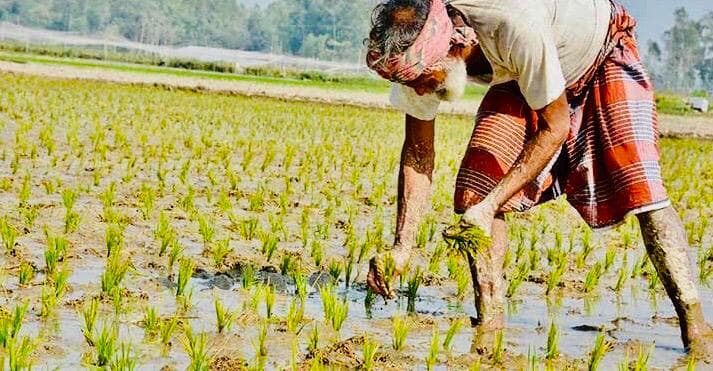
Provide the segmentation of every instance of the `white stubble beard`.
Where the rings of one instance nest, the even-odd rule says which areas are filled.
[[[446,64],[445,71],[446,69],[446,76],[441,88],[435,92],[442,101],[446,101],[453,102],[461,99],[464,95],[468,79],[467,71],[465,61],[460,58],[449,58]]]

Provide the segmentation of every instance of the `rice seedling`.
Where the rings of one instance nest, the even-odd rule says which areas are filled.
[[[256,366],[253,367],[253,369],[260,370],[264,370],[266,361],[268,356],[268,349],[266,345],[267,333],[268,328],[266,322],[262,322],[259,327],[258,332],[257,339],[253,340],[253,345],[255,352],[255,360]]]
[[[34,268],[28,261],[24,261],[20,263],[19,272],[19,277],[18,275],[20,285],[25,286],[29,285],[34,277],[35,271],[34,273]]]
[[[618,249],[615,245],[610,245],[607,249],[605,256],[604,265],[604,272],[609,272],[609,271],[614,263]]]
[[[96,354],[94,365],[100,367],[109,366],[114,357],[115,352],[117,351],[118,333],[118,327],[114,324],[109,324],[105,322],[102,327],[99,333],[94,335],[94,346]]]
[[[367,315],[368,318],[371,318],[373,306],[376,300],[376,295],[374,291],[369,288],[367,288],[367,289],[364,301],[365,311]]]
[[[79,226],[80,222],[80,215],[74,210],[74,206],[78,197],[77,193],[71,189],[67,188],[62,191],[61,195],[63,204],[65,208],[65,214],[64,233],[67,234],[76,231]]]
[[[94,346],[94,330],[96,322],[98,315],[99,301],[97,298],[93,298],[87,303],[85,305],[82,311],[83,324],[81,330],[87,342],[90,346]]]
[[[472,258],[475,258],[480,248],[481,249],[487,249],[492,245],[492,241],[490,237],[486,232],[475,226],[471,226],[460,222],[444,230],[443,236],[446,241],[451,247]]]
[[[324,251],[320,241],[316,239],[312,241],[310,255],[313,260],[316,267],[321,267]]]
[[[303,304],[306,300],[307,294],[307,278],[302,272],[300,268],[298,268],[293,271],[292,276],[295,286],[295,290],[298,297]]]
[[[182,244],[176,239],[172,239],[170,243],[170,248],[169,253],[167,257],[167,269],[169,277],[173,274],[173,268],[175,264],[181,260],[183,260],[182,255],[183,257],[184,248]]]
[[[19,209],[22,218],[27,228],[30,229],[33,227],[35,222],[39,215],[39,205],[25,205]]]
[[[640,344],[638,352],[637,357],[634,362],[632,369],[634,371],[644,371],[648,370],[648,364],[650,359],[653,352],[653,345],[646,350],[644,348],[643,344]]]
[[[175,232],[170,224],[169,218],[165,212],[161,211],[159,215],[158,221],[155,229],[154,230],[154,235],[160,242],[159,252],[159,256],[163,256],[167,251],[169,247],[174,243],[175,237]]]
[[[506,290],[506,297],[513,297],[515,293],[519,287],[529,275],[530,271],[530,266],[529,262],[523,261],[519,266],[513,277],[511,277],[508,286]]]
[[[417,295],[417,292],[422,282],[423,278],[420,266],[418,266],[414,274],[409,278],[407,286],[407,296],[408,300],[407,305],[407,309],[409,313],[415,313],[415,303]]]
[[[349,256],[345,258],[344,267],[345,265],[344,277],[345,283],[345,287],[349,289],[350,285],[352,274],[354,267],[354,258],[351,256]]]
[[[365,335],[363,346],[363,358],[364,356],[363,365],[363,369],[367,371],[373,370],[374,368],[375,357],[380,345],[377,341],[373,340],[369,337]]]
[[[159,335],[160,341],[163,346],[170,346],[174,335],[177,329],[179,324],[178,319],[174,316],[167,320],[162,321],[159,330]]]
[[[29,301],[25,300],[25,301],[15,306],[11,316],[0,318],[0,346],[3,348],[8,349],[11,342],[17,339],[29,306]]]
[[[215,267],[219,268],[223,266],[227,257],[234,251],[230,246],[230,239],[224,239],[213,243],[210,252]]]
[[[320,337],[320,333],[319,328],[316,322],[312,325],[312,329],[309,334],[307,345],[307,349],[308,353],[314,355],[318,351],[319,347]]]
[[[179,267],[177,279],[176,293],[176,297],[184,296],[189,281],[193,274],[195,268],[195,264],[192,259],[188,258],[182,258],[179,263]]]
[[[123,248],[124,242],[124,232],[123,228],[114,224],[112,224],[107,227],[105,234],[105,241],[107,249],[107,257],[111,256],[112,254],[116,254],[120,255]]]
[[[276,298],[273,286],[272,287],[269,282],[265,285],[264,285],[262,290],[265,301],[265,312],[268,319],[272,318],[273,312],[274,307]]]
[[[255,272],[253,266],[249,264],[242,267],[241,274],[241,282],[243,289],[248,290],[252,288],[256,284],[257,280],[255,276]]]
[[[147,184],[143,184],[141,187],[138,198],[139,200],[140,210],[143,220],[149,220],[153,211],[157,196],[156,195],[156,190]]]
[[[546,289],[546,295],[550,295],[555,288],[559,286],[561,282],[567,267],[566,264],[566,260],[560,260],[554,270],[550,272],[546,284],[547,284]]]
[[[426,366],[427,370],[431,371],[434,367],[438,360],[438,356],[440,349],[439,330],[436,324],[432,331],[431,343],[430,344],[429,352],[426,358]]]
[[[161,320],[158,314],[157,310],[155,306],[147,306],[144,312],[143,318],[141,322],[143,329],[144,327],[145,336],[148,338],[152,338],[156,336],[159,332],[161,325]]]
[[[266,233],[262,237],[262,245],[261,252],[269,263],[277,250],[278,244],[278,239],[274,236],[270,234]]]
[[[594,292],[597,289],[600,279],[604,273],[601,263],[597,261],[592,267],[585,277],[583,289],[583,292],[587,294]]]
[[[600,332],[596,338],[593,350],[591,352],[589,361],[588,366],[588,371],[593,371],[597,370],[601,361],[608,351],[609,352],[611,350],[613,345],[609,342],[605,340],[605,332]]]
[[[188,355],[190,362],[188,369],[193,371],[208,370],[212,361],[213,357],[208,348],[207,334],[203,332],[195,335],[189,323],[184,326],[184,335],[180,340],[186,354]]]
[[[410,326],[407,320],[403,316],[399,315],[395,315],[392,319],[392,348],[397,351],[400,351],[404,349],[407,337],[410,330]]]
[[[2,238],[4,247],[6,252],[12,254],[14,253],[16,244],[17,232],[14,227],[10,225],[7,217],[3,217],[0,221],[0,235]]]
[[[297,334],[300,326],[304,319],[304,306],[302,302],[297,300],[298,299],[293,298],[289,307],[286,319],[286,323],[287,331],[293,334]]]
[[[559,349],[559,339],[560,335],[559,330],[556,324],[552,321],[548,332],[546,353],[545,358],[549,360],[557,358],[560,354]]]
[[[198,216],[199,229],[199,233],[201,236],[203,241],[204,247],[207,250],[210,244],[212,243],[215,236],[215,230],[214,226],[215,222],[209,216],[203,215]]]
[[[499,330],[496,334],[495,341],[493,348],[493,354],[492,358],[494,363],[499,365],[503,363],[504,349],[504,334],[503,330]]]
[[[322,300],[325,324],[330,325],[336,333],[339,333],[343,324],[347,317],[348,313],[348,303],[346,299],[339,301],[335,295],[333,286],[329,285],[323,285],[320,289],[320,296]]]
[[[452,320],[446,334],[445,338],[442,345],[443,349],[446,353],[449,353],[451,348],[451,344],[455,336],[461,329],[463,325],[463,321],[460,317]]]
[[[8,360],[8,367],[9,371],[32,370],[32,360],[31,356],[36,346],[35,342],[26,336],[19,338],[11,337],[8,341],[6,347],[6,352],[5,356]],[[4,366],[4,359],[3,361],[3,368]]]
[[[581,238],[582,248],[575,258],[575,264],[578,269],[582,269],[584,266],[588,258],[594,250],[595,246],[592,240],[592,229],[585,227],[583,229]]]
[[[107,258],[105,271],[101,274],[101,285],[102,293],[106,294],[110,294],[119,288],[130,267],[130,261],[118,254],[113,254]]]
[[[111,370],[118,371],[132,371],[136,369],[136,366],[138,357],[136,353],[134,348],[131,343],[122,343],[114,359],[111,364]]]
[[[336,259],[332,259],[330,262],[328,269],[329,274],[331,278],[332,282],[338,282],[344,268],[342,263],[341,261]]]
[[[443,243],[440,242],[436,244],[434,249],[429,260],[428,271],[435,274],[438,274],[440,270],[440,264],[443,257],[445,253],[447,246]]]
[[[214,306],[216,314],[216,324],[218,333],[221,334],[225,331],[229,331],[233,324],[237,316],[237,312],[230,311],[230,309],[224,306],[220,298],[216,297],[214,300]]]

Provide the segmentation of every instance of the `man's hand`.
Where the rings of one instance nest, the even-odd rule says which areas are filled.
[[[492,225],[498,208],[488,197],[480,203],[468,208],[463,216],[462,221],[467,224],[479,227],[481,230],[489,236],[491,236]]]
[[[382,296],[387,299],[393,298],[395,294],[394,290],[390,287],[390,283],[394,278],[403,273],[408,265],[411,253],[410,249],[396,244],[392,249],[377,255],[370,260],[369,268],[369,272],[367,276],[367,284],[369,288],[377,294]],[[387,266],[389,263],[393,263],[393,274],[390,278]]]

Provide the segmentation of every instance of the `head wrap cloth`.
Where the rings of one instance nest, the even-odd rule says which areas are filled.
[[[401,54],[386,58],[377,50],[369,50],[367,54],[367,65],[385,79],[395,82],[406,83],[414,80],[422,75],[440,69],[452,45],[466,46],[478,43],[473,29],[469,27],[462,27],[454,28],[443,0],[432,0],[430,11],[424,26],[419,35],[411,46]]]

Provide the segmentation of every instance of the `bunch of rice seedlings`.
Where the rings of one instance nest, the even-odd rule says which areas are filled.
[[[280,264],[280,271],[282,275],[288,275],[292,273],[297,267],[297,259],[293,255],[289,253],[282,254],[282,260]]]
[[[492,247],[492,240],[488,233],[477,226],[469,225],[461,221],[444,230],[443,237],[449,245],[467,256],[475,258],[480,249],[486,249]]]
[[[136,369],[136,367],[138,356],[135,351],[131,343],[122,343],[111,365],[111,369],[114,370],[132,371]]]
[[[207,346],[207,334],[203,332],[196,335],[189,323],[184,326],[184,335],[181,339],[181,343],[185,352],[190,359],[189,370],[206,370],[210,367],[213,357]]]
[[[320,334],[319,328],[317,323],[315,322],[309,335],[307,345],[307,350],[309,354],[314,355],[316,354],[319,348]]]
[[[578,254],[575,260],[575,264],[578,269],[582,269],[585,265],[588,258],[594,250],[595,246],[592,240],[592,231],[589,227],[584,227],[583,229],[581,241],[582,245],[582,250]]]
[[[63,204],[65,208],[65,219],[64,230],[65,234],[67,234],[76,231],[79,226],[80,220],[80,215],[74,210],[74,206],[79,195],[74,191],[68,188],[62,191],[61,195]]]
[[[214,298],[214,306],[216,314],[216,325],[218,333],[221,334],[225,331],[229,331],[237,316],[237,311],[232,311],[223,304],[219,297]]]
[[[605,340],[605,336],[604,332],[600,332],[596,338],[593,350],[591,352],[588,368],[589,371],[594,371],[598,369],[599,364],[603,358],[613,347],[611,343]]]
[[[428,371],[432,371],[435,365],[438,361],[438,356],[440,349],[439,330],[436,324],[432,331],[432,336],[430,345],[429,352],[426,358],[426,367]]]
[[[195,264],[192,259],[188,258],[181,258],[179,265],[179,269],[177,278],[176,297],[184,296],[188,283],[194,272]]]
[[[374,368],[375,357],[380,345],[377,341],[373,340],[369,337],[365,335],[363,346],[363,354],[364,358],[363,365],[363,369],[367,371],[373,370]]]
[[[339,301],[334,292],[333,286],[329,285],[323,285],[320,289],[320,295],[322,300],[324,315],[324,319],[326,324],[330,325],[335,332],[339,333],[343,324],[347,317],[348,313],[348,303],[346,299]]]
[[[264,256],[269,263],[277,250],[278,244],[278,238],[275,236],[268,233],[264,233],[262,237],[262,246],[261,251]]]
[[[23,261],[20,265],[19,270],[19,285],[24,286],[29,285],[34,277],[34,269],[32,265],[27,261]]]
[[[299,298],[302,303],[304,303],[306,299],[307,295],[307,284],[308,286],[307,278],[299,267],[293,271],[292,276],[295,286],[295,292]]]
[[[154,230],[154,237],[160,241],[159,252],[159,256],[163,256],[168,250],[168,249],[174,242],[176,238],[176,234],[175,230],[171,227],[170,223],[169,218],[165,212],[161,211],[159,214],[159,216],[156,228]]]
[[[234,251],[230,246],[230,239],[224,239],[213,243],[210,252],[215,267],[219,268],[223,266],[227,257]]]
[[[407,309],[409,313],[415,313],[415,301],[417,296],[417,292],[421,284],[423,279],[421,270],[420,266],[418,266],[415,273],[409,278],[407,286],[407,296],[408,300],[407,305]]]
[[[293,334],[297,334],[302,323],[304,319],[304,304],[294,297],[289,307],[286,319],[286,323],[287,331]]]
[[[83,324],[81,330],[87,342],[90,346],[94,346],[94,330],[98,313],[99,302],[98,298],[93,298],[87,304],[86,302],[82,311]]]
[[[94,366],[103,367],[109,366],[114,357],[115,352],[117,351],[118,333],[118,327],[114,324],[110,324],[104,323],[100,332],[92,337],[95,339],[94,345],[96,353],[96,357],[94,362]]]
[[[144,220],[149,220],[153,211],[157,196],[156,195],[156,190],[149,185],[145,183],[140,187],[139,198],[138,196],[139,201],[141,214]]]
[[[172,340],[175,333],[178,328],[178,319],[174,316],[169,319],[162,321],[159,330],[159,336],[161,344],[165,347],[170,346]]]
[[[264,285],[262,290],[265,300],[265,308],[266,316],[268,319],[272,318],[274,305],[276,298],[273,286],[271,286],[268,281],[268,284]]]
[[[167,271],[169,276],[173,276],[173,268],[178,261],[183,260],[182,255],[183,257],[184,247],[177,239],[173,238],[170,243],[170,247],[169,252],[167,258]]]
[[[597,261],[592,267],[585,277],[584,285],[583,288],[583,292],[587,294],[594,292],[598,286],[600,279],[604,273],[601,263]]]
[[[256,284],[257,280],[255,274],[253,266],[248,264],[242,267],[241,272],[241,284],[244,290],[248,290],[252,288]]]
[[[551,271],[549,277],[548,275],[546,290],[546,295],[550,295],[556,287],[558,287],[561,282],[567,267],[566,260],[560,260],[555,269]]]
[[[311,245],[310,256],[313,260],[316,267],[319,268],[321,267],[324,251],[320,241],[316,239],[314,240],[313,240]]]
[[[550,326],[548,333],[547,341],[547,345],[545,358],[549,360],[550,359],[556,359],[559,355],[559,340],[560,334],[557,326],[553,321]]]
[[[8,217],[3,217],[0,221],[0,235],[3,241],[3,244],[7,253],[13,253],[15,250],[16,240],[17,236],[17,232],[14,227],[11,226],[8,221]]]
[[[450,352],[451,344],[456,334],[459,332],[463,325],[463,321],[460,317],[452,320],[446,334],[444,341],[442,345],[445,352],[448,353]]]
[[[618,249],[615,245],[610,245],[607,249],[605,256],[604,263],[604,272],[609,272],[609,271],[614,263]]]
[[[493,353],[493,362],[496,364],[502,364],[503,360],[504,352],[504,334],[503,330],[499,330],[496,335]]]
[[[372,309],[374,304],[376,300],[376,295],[374,291],[370,288],[367,288],[367,289],[364,301],[364,305],[366,314],[367,314],[367,318],[371,318],[372,314]]]
[[[48,276],[52,276],[57,270],[58,263],[65,260],[68,250],[68,242],[65,237],[55,236],[46,231],[47,247],[44,253],[45,262],[46,268],[45,272]]]
[[[354,259],[351,255],[345,258],[344,266],[345,265],[344,277],[345,281],[345,288],[349,288],[354,267]]]
[[[255,352],[255,366],[253,366],[253,369],[260,370],[264,370],[266,361],[268,356],[268,349],[266,345],[267,333],[267,322],[262,322],[259,327],[258,332],[257,338],[253,340],[253,345]]]
[[[205,215],[198,215],[199,233],[201,236],[204,244],[204,248],[207,250],[209,246],[213,241],[215,234],[214,222],[209,216]]]
[[[339,278],[341,275],[343,270],[343,266],[341,261],[336,259],[332,259],[330,262],[328,269],[329,274],[331,278],[332,282],[338,282]]]
[[[107,228],[105,234],[105,241],[107,249],[107,258],[113,254],[120,254],[123,248],[124,244],[124,231],[122,227],[118,225],[114,224],[110,224]]]
[[[527,261],[523,261],[519,266],[513,277],[511,277],[508,286],[506,290],[506,297],[510,298],[514,296],[515,293],[521,284],[528,278],[530,271],[530,265]]]
[[[392,348],[397,351],[403,350],[410,330],[410,326],[408,322],[402,315],[397,315],[392,318]]]
[[[124,257],[117,253],[114,253],[107,258],[106,268],[101,277],[101,285],[102,293],[106,294],[110,294],[119,288],[130,267],[130,261]]]
[[[145,334],[148,339],[155,337],[158,333],[161,325],[161,320],[158,314],[157,310],[155,306],[147,306],[145,309],[143,318],[141,322],[141,325],[144,329]]]
[[[0,347],[7,349],[12,342],[18,339],[18,336],[20,331],[29,305],[29,301],[24,301],[24,302],[15,306],[11,317],[4,317],[0,318]]]

